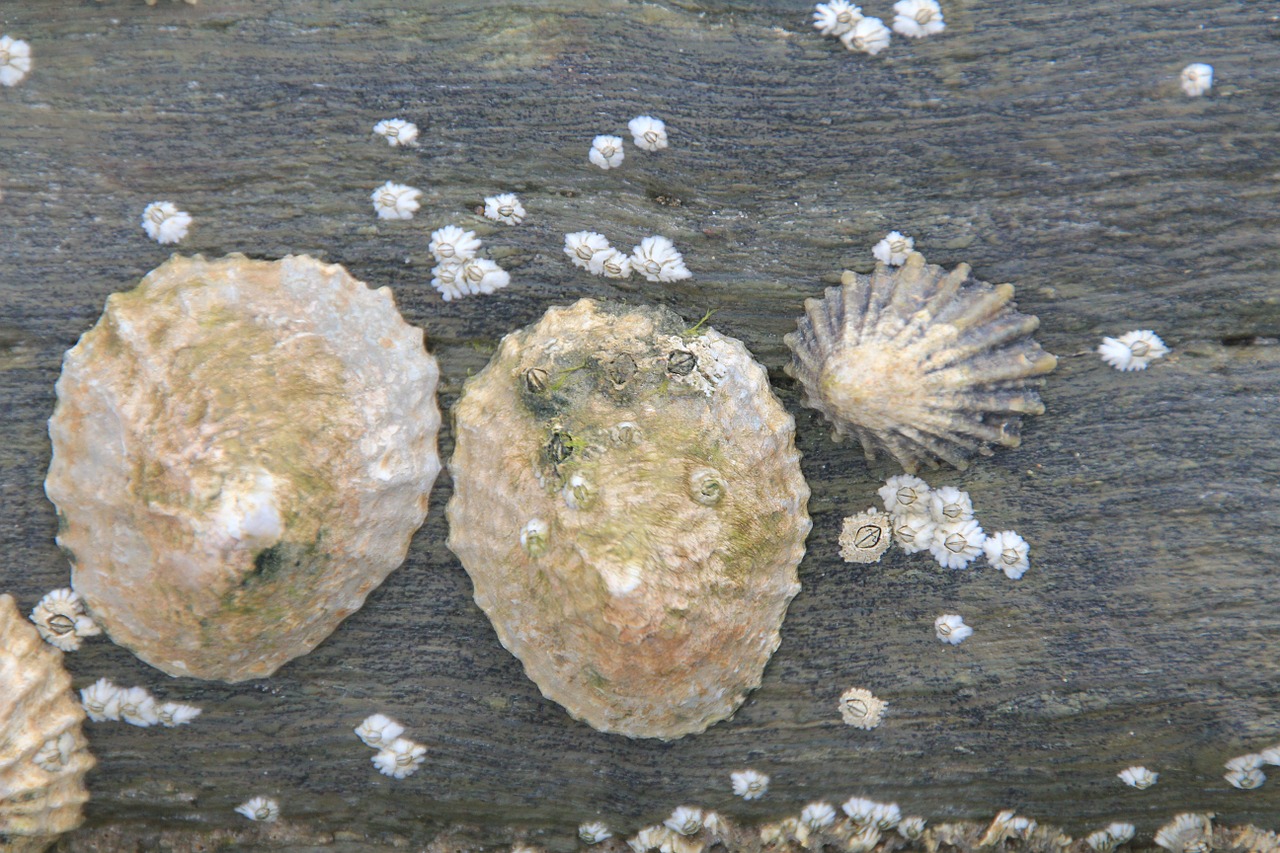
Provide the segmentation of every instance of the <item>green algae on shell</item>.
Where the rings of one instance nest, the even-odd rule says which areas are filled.
[[[234,255],[218,260],[174,256],[131,291],[111,295],[101,320],[66,354],[50,431],[54,451],[45,490],[60,512],[58,541],[73,563],[73,586],[111,638],[169,674],[236,681],[269,675],[285,662],[315,648],[404,559],[411,536],[424,520],[430,488],[438,472],[435,360],[424,350],[422,332],[402,320],[388,288],[372,290],[342,269],[301,255],[269,263]]]
[[[710,328],[695,331],[668,309],[598,304],[586,298],[567,308],[551,308],[538,323],[505,337],[486,369],[468,381],[454,411],[456,448],[449,465],[455,488],[448,506],[449,544],[473,580],[476,601],[542,693],[597,729],[638,737],[678,738],[730,716],[761,679],[764,666],[778,645],[784,612],[799,588],[796,571],[811,524],[806,511],[808,495],[794,444],[794,422],[773,395],[765,372],[741,343]]]

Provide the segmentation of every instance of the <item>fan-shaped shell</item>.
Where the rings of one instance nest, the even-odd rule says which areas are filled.
[[[829,288],[822,300],[808,299],[796,332],[783,338],[794,354],[785,371],[803,384],[802,404],[818,410],[834,425],[836,441],[851,432],[860,440],[869,461],[880,451],[893,456],[908,473],[942,461],[963,469],[972,453],[991,455],[990,445],[1018,446],[1022,414],[1043,414],[1034,378],[1054,370],[1057,360],[1030,337],[1039,326],[1038,318],[1015,311],[1012,284],[993,285],[970,278],[970,267],[962,263],[950,272],[926,262],[919,253],[911,253],[900,269],[879,265],[870,277],[846,271],[840,288]]]
[[[83,781],[86,773],[95,763],[81,729],[85,714],[71,691],[71,680],[62,664],[62,653],[43,641],[33,624],[24,618],[10,595],[0,595],[0,841],[6,839],[14,850],[42,850],[61,834],[78,826],[82,820],[81,805],[90,798]]]
[[[794,423],[769,389],[766,373],[740,342],[710,329],[695,333],[670,310],[603,305],[585,299],[568,308],[553,308],[535,325],[506,336],[488,366],[468,382],[454,412],[457,444],[450,465],[455,490],[448,507],[451,547],[473,579],[476,602],[545,695],[600,730],[636,737],[677,738],[731,715],[760,680],[764,665],[779,643],[779,629],[789,602],[799,589],[796,570],[810,525],[806,510],[808,495],[794,445]]]
[[[311,650],[363,603],[366,595],[403,561],[412,535],[425,518],[428,494],[440,466],[435,447],[439,416],[434,397],[439,371],[424,349],[422,331],[403,322],[388,288],[372,290],[339,267],[301,256],[268,263],[235,255],[214,261],[176,256],[146,277],[135,290],[110,296],[102,318],[65,357],[50,433],[54,452],[45,488],[60,514],[59,543],[73,562],[73,586],[111,637],[168,674],[237,681],[269,675],[285,662]]]

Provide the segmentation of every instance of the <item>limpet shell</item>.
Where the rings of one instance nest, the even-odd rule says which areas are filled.
[[[870,462],[880,452],[894,457],[908,473],[944,462],[962,470],[972,454],[991,455],[990,445],[1018,446],[1022,414],[1043,414],[1044,408],[1034,388],[1038,377],[1053,370],[1057,360],[1030,337],[1039,326],[1038,318],[1015,311],[1012,284],[993,285],[972,279],[970,266],[961,263],[950,273],[913,251],[899,269],[879,264],[871,276],[845,271],[840,288],[829,288],[822,300],[808,299],[797,330],[783,338],[794,354],[785,372],[799,380],[803,389],[802,404],[820,411],[833,425],[837,442],[850,432],[859,439]]]
[[[455,489],[448,506],[449,544],[473,580],[476,602],[491,620],[503,645],[519,658],[542,693],[597,729],[638,737],[678,738],[730,716],[760,680],[765,663],[779,644],[779,629],[789,602],[799,589],[796,570],[811,525],[806,510],[809,491],[799,469],[793,421],[770,391],[766,373],[740,342],[708,328],[694,333],[677,315],[663,308],[632,308],[583,300],[567,308],[551,308],[537,324],[506,336],[487,368],[469,380],[454,411],[456,448],[449,465]]]
[[[71,690],[71,678],[62,666],[63,654],[42,640],[34,625],[19,612],[13,597],[0,594],[0,849],[42,851],[61,834],[77,827],[82,821],[81,806],[90,798],[83,781],[86,773],[95,763],[80,727],[86,715]]]
[[[66,354],[50,428],[54,454],[45,486],[60,515],[59,543],[73,563],[72,585],[111,638],[166,673],[235,682],[270,675],[282,664],[315,648],[404,559],[411,537],[425,517],[429,490],[438,472],[435,360],[424,350],[422,331],[403,322],[388,288],[372,290],[340,267],[299,255],[268,263],[234,255],[218,260],[174,256],[130,291],[111,295],[101,320]]]

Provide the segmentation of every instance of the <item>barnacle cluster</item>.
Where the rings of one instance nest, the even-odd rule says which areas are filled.
[[[950,273],[912,251],[901,268],[880,264],[870,277],[845,271],[840,288],[828,288],[824,300],[808,299],[797,330],[783,338],[794,354],[785,370],[803,385],[802,403],[821,412],[834,426],[836,441],[851,433],[860,440],[868,460],[883,452],[895,458],[908,473],[943,462],[964,469],[973,454],[990,455],[990,445],[1018,446],[1022,414],[1042,414],[1044,409],[1034,388],[1036,378],[1054,369],[1057,360],[1031,338],[1039,320],[1014,310],[1012,285],[991,285],[971,278],[969,265],[960,264]]]
[[[575,265],[596,275],[617,279],[628,279],[634,270],[653,282],[672,282],[687,279],[692,275],[684,263],[683,256],[668,238],[656,235],[644,238],[629,255],[613,247],[605,236],[596,232],[583,231],[565,234],[564,252]]]
[[[140,727],[159,725],[170,727],[188,724],[203,712],[198,707],[178,702],[158,702],[150,692],[142,687],[121,688],[106,678],[101,678],[96,682],[80,691],[82,706],[89,719],[96,722],[121,721]]]
[[[468,381],[454,411],[456,447],[450,466],[455,488],[448,506],[449,544],[473,580],[476,601],[542,692],[597,728],[638,737],[677,738],[729,716],[760,681],[763,666],[779,643],[779,628],[788,603],[799,589],[796,569],[810,525],[806,510],[808,494],[793,445],[794,422],[774,397],[763,369],[740,342],[709,327],[692,328],[666,309],[629,308],[583,300],[568,308],[553,308],[535,325],[505,337],[486,369]]]
[[[61,518],[58,541],[72,563],[72,585],[110,638],[169,674],[237,681],[269,675],[285,662],[314,648],[403,560],[413,533],[425,518],[428,493],[440,466],[434,449],[439,417],[434,398],[438,369],[423,347],[423,334],[399,317],[389,289],[372,290],[336,266],[297,256],[270,263],[233,255],[220,260],[174,256],[130,291],[111,295],[102,318],[65,356],[50,428],[53,454],[45,487]]]
[[[441,294],[445,302],[468,295],[490,294],[509,285],[510,275],[490,259],[476,256],[483,245],[473,231],[463,229],[455,225],[449,225],[432,232],[429,249],[437,264],[432,270],[432,284]]]
[[[398,779],[403,779],[414,773],[425,761],[426,747],[408,738],[402,737],[406,729],[401,724],[381,714],[375,714],[368,717],[354,729],[355,733],[365,745],[378,751],[371,760],[380,773]]]

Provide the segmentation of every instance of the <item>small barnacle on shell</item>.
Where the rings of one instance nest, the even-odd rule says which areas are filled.
[[[922,817],[916,816],[910,816],[902,818],[898,825],[897,830],[902,837],[908,840],[917,840],[921,838],[924,832],[926,824],[926,820]]]
[[[83,600],[71,589],[65,588],[52,591],[44,596],[32,611],[30,617],[42,638],[63,651],[75,651],[80,647],[82,638],[101,634],[101,629],[85,614]]]
[[[901,266],[905,261],[914,248],[914,239],[897,231],[891,231],[873,247],[873,255],[879,262],[889,266]]]
[[[278,818],[280,811],[278,804],[274,799],[261,796],[256,796],[235,808],[236,812],[253,821],[272,822]]]
[[[586,844],[595,844],[612,837],[612,833],[606,824],[602,822],[597,821],[581,824],[578,829],[578,836]]]
[[[666,827],[679,834],[688,836],[698,833],[703,828],[703,815],[702,810],[695,807],[685,806],[680,806],[663,822]]]
[[[958,645],[973,634],[973,628],[965,624],[961,616],[954,614],[945,614],[935,619],[935,632],[938,639],[947,644]]]
[[[1195,813],[1183,813],[1176,816],[1156,832],[1153,842],[1171,853],[1208,853],[1212,848],[1212,828],[1211,815]]]
[[[872,815],[878,804],[874,801],[861,797],[853,797],[842,804],[842,809],[852,822],[857,826],[861,827],[870,826],[873,822]]]
[[[101,319],[64,358],[50,430],[53,454],[45,487],[59,514],[58,542],[72,562],[72,585],[111,638],[169,674],[235,681],[268,676],[286,661],[314,649],[404,558],[411,536],[425,518],[429,489],[440,468],[434,444],[440,421],[434,398],[438,370],[423,346],[423,334],[400,318],[388,287],[373,291],[338,266],[296,256],[269,263],[234,255],[218,260],[174,256],[130,291],[112,294]]]
[[[829,803],[820,801],[807,804],[802,810],[800,817],[800,822],[811,830],[816,832],[831,826],[836,820],[836,811]]]
[[[866,563],[878,562],[891,543],[892,537],[892,524],[890,516],[873,508],[869,508],[863,512],[844,519],[839,540],[841,557],[847,562]]]
[[[393,742],[403,734],[405,730],[401,724],[382,714],[373,714],[366,718],[354,729],[355,733],[365,745],[376,749],[380,749]]]
[[[1142,766],[1130,766],[1116,775],[1127,785],[1143,791],[1157,783],[1159,774],[1152,771]]]
[[[398,737],[386,744],[370,759],[381,774],[398,779],[402,779],[412,775],[425,760],[426,747],[406,738]]]
[[[734,794],[746,800],[751,800],[760,798],[767,792],[770,779],[768,775],[760,773],[753,769],[744,769],[746,770],[732,772],[730,776]]]
[[[86,715],[71,692],[71,679],[63,667],[63,655],[42,640],[36,628],[21,615],[11,595],[0,595],[0,850],[45,850],[57,836],[80,825],[81,807],[89,798],[83,776],[95,763],[80,727]]]
[[[866,730],[872,729],[880,724],[887,703],[874,696],[870,691],[863,688],[854,687],[844,691],[839,700],[839,710],[844,723]]]
[[[963,263],[949,273],[912,252],[900,269],[879,265],[870,277],[846,271],[841,288],[829,288],[823,300],[808,299],[797,331],[784,338],[794,355],[786,371],[803,385],[802,403],[821,412],[833,425],[837,442],[850,432],[860,440],[868,459],[887,452],[909,473],[944,462],[963,469],[972,454],[990,455],[989,445],[1018,446],[1022,414],[1040,414],[1045,410],[1032,386],[1035,378],[1052,370],[1057,362],[1031,338],[1039,320],[1014,310],[1012,285],[995,286],[971,279],[969,266]]]
[[[455,491],[448,506],[449,544],[473,580],[476,601],[543,694],[598,729],[639,737],[677,738],[731,715],[760,681],[764,665],[778,644],[781,621],[799,586],[795,570],[810,526],[792,419],[773,396],[765,372],[741,343],[709,327],[688,339],[686,321],[666,309],[632,308],[583,300],[568,308],[551,308],[539,323],[505,337],[487,368],[468,381],[454,410],[456,449],[450,465]]]

